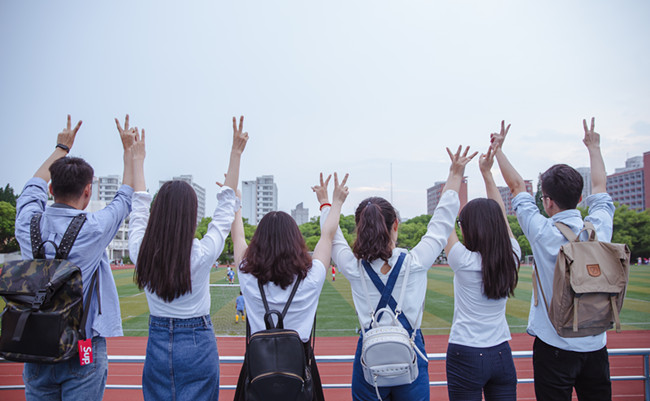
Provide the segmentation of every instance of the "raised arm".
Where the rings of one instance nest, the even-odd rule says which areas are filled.
[[[115,117],[116,126],[120,136],[121,141],[123,145],[123,156],[124,166],[122,184],[127,185],[133,188],[134,185],[133,180],[133,170],[134,162],[132,152],[132,146],[135,141],[135,137],[137,128],[129,126],[129,117],[128,113],[125,117],[124,127],[122,127],[118,119]]]
[[[462,179],[463,178],[466,165],[475,157],[478,152],[474,152],[471,156],[467,156],[469,149],[469,145],[461,155],[462,147],[460,145],[457,151],[454,155],[447,147],[446,150],[450,157],[451,161],[450,171],[448,179],[443,189],[443,193],[447,190],[452,190],[459,192]],[[451,233],[444,248],[447,255],[453,246],[458,240],[455,230],[452,225]],[[437,257],[438,255],[433,256]]]
[[[80,119],[75,127],[71,129],[71,116],[67,114],[67,126],[58,134],[56,147],[52,153],[43,163],[34,174],[34,176],[42,179],[47,182],[49,182],[51,178],[49,167],[57,160],[66,156],[72,147],[77,133],[82,123]]]
[[[141,137],[136,127],[135,133],[134,142],[131,146],[131,149],[133,169],[132,178],[134,191],[146,191],[146,187],[144,175],[144,160],[146,155],[145,138],[145,132],[143,128]]]
[[[331,258],[332,242],[338,227],[341,211],[341,207],[348,195],[348,188],[346,184],[348,177],[347,173],[342,182],[339,184],[337,173],[334,173],[334,189],[331,209],[324,224],[321,229],[321,236],[313,252],[313,259],[317,259],[325,266],[329,266]],[[312,187],[322,205],[329,202],[322,202],[322,200],[327,200],[327,184],[330,178],[323,182],[322,172],[320,176],[321,186]],[[323,191],[325,195],[325,199],[321,199]]]
[[[236,191],[239,178],[239,173],[241,156],[245,148],[248,138],[248,133],[243,131],[243,125],[244,117],[241,115],[239,126],[237,126],[237,122],[235,117],[233,117],[233,141],[231,149],[229,165],[225,180],[224,185],[229,187]]]
[[[506,215],[506,208],[500,193],[493,178],[491,171],[494,160],[494,154],[493,149],[489,147],[486,154],[482,154],[479,159],[479,167],[485,184],[487,197],[497,202],[503,214],[503,217],[510,237],[515,238],[510,228]]]
[[[491,134],[491,146],[496,157],[503,177],[514,196],[525,191],[525,183],[523,179],[509,161],[502,149],[502,147],[510,127],[510,124],[505,128],[505,121],[502,120],[501,125],[501,130],[499,134],[495,133]]]
[[[242,260],[248,246],[246,242],[242,216],[241,207],[235,214],[234,220],[231,227],[231,233],[230,233],[233,244],[233,248],[235,263],[236,266],[240,266]]]
[[[589,152],[591,171],[592,193],[602,193],[606,192],[606,179],[607,181],[605,166],[600,147],[600,135],[594,131],[595,122],[595,118],[592,117],[591,122],[591,127],[588,128],[586,120],[583,120],[583,125],[585,133],[583,141]]]

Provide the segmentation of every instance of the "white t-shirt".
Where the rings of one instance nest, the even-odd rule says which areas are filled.
[[[311,267],[306,276],[300,283],[283,321],[285,329],[291,329],[297,331],[303,342],[307,342],[310,338],[314,319],[318,305],[318,301],[326,276],[326,270],[323,264],[318,260],[314,259]],[[252,334],[266,329],[264,321],[265,309],[258,286],[257,279],[252,275],[238,270],[240,286],[245,301],[247,312],[247,318],[250,325]],[[266,283],[263,287],[270,310],[275,310],[282,312],[295,283],[295,279],[285,290],[271,282]],[[277,320],[274,315],[273,321],[277,324]]]
[[[510,333],[505,314],[507,297],[496,300],[487,298],[483,293],[482,270],[482,259],[480,253],[467,250],[463,244],[458,242],[451,249],[448,256],[448,262],[454,273],[454,313],[452,326],[449,338],[449,343],[480,348],[485,348],[495,346],[511,339]],[[510,238],[513,251],[519,260],[521,253],[520,246],[514,238]]]
[[[184,294],[170,302],[166,302],[155,294],[145,289],[148,304],[151,316],[178,318],[183,319],[208,315],[210,311],[209,273],[214,263],[222,251],[233,221],[235,212],[240,206],[240,201],[231,188],[224,186],[217,195],[218,203],[208,227],[207,232],[201,240],[193,239],[191,251],[190,271],[192,291]],[[149,217],[149,209],[152,198],[148,192],[135,192],[133,196],[133,208],[130,219],[129,236],[129,249],[131,257],[136,261],[147,225]]]

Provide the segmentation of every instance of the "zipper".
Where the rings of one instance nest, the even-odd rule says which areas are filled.
[[[304,386],[304,381],[302,377],[296,374],[287,372],[266,372],[268,373],[261,374],[252,379],[250,383],[252,384],[253,383],[259,379],[262,379],[269,376],[274,375],[281,375],[288,376],[294,378],[295,378],[301,381],[303,386]]]

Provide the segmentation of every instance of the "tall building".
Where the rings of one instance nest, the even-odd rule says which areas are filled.
[[[575,169],[582,175],[583,181],[582,201],[577,205],[581,207],[586,207],[586,201],[587,197],[591,195],[592,191],[591,172],[590,167],[580,167]]]
[[[116,175],[109,175],[107,176],[97,177],[93,177],[92,188],[92,200],[97,200],[101,201],[108,202],[112,201],[121,185],[121,180],[120,176]]]
[[[647,209],[650,204],[650,151],[644,153],[642,157],[638,156],[627,159],[625,168],[617,168],[614,174],[607,176],[607,191],[615,202],[627,205],[631,210],[643,211]]]
[[[303,202],[302,202],[297,205],[296,204],[296,208],[291,210],[291,214],[292,218],[296,221],[296,224],[300,226],[301,225],[306,223],[309,222],[309,209],[303,207]]]
[[[193,181],[193,175],[181,175],[172,178],[172,180],[176,180],[183,181],[187,183],[194,189],[197,196],[197,226],[204,216],[205,218],[206,200],[206,192],[205,188],[199,185]],[[159,183],[159,190],[166,181],[161,180]]]
[[[434,186],[427,189],[427,214],[432,215],[440,200],[445,183],[443,180],[439,182],[435,182]],[[460,211],[464,207],[468,200],[467,177],[463,177],[461,184],[459,195],[460,203]]]
[[[264,215],[271,211],[276,211],[278,202],[278,191],[276,183],[275,185],[273,175],[264,175],[255,179],[254,181],[242,181],[242,217],[248,219],[248,223],[252,225],[257,225]]]
[[[497,187],[500,193],[502,199],[504,203],[506,211],[506,215],[515,215],[514,209],[512,207],[512,202],[513,196],[509,187]],[[525,180],[525,191],[534,197],[533,190],[532,180]]]

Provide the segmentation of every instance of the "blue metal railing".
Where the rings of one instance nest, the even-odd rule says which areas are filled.
[[[611,381],[644,381],[645,400],[650,401],[650,348],[626,348],[622,349],[608,349],[609,356],[643,356],[643,375],[617,376],[612,376]],[[322,355],[316,357],[317,363],[351,363],[355,360],[353,355]],[[114,355],[109,355],[108,358],[109,363],[144,363],[145,357],[141,355],[134,356]],[[243,356],[220,356],[219,360],[221,364],[241,364],[243,361]],[[142,385],[130,385],[108,384],[105,389],[127,389],[140,390]],[[512,354],[514,359],[528,358],[532,358],[532,351],[513,351]],[[426,355],[430,361],[444,361],[446,357],[446,353],[430,353]],[[341,384],[323,384],[323,388],[328,389],[347,388],[351,388],[351,383],[343,383]],[[24,385],[1,385],[0,390],[13,390],[24,389]],[[431,381],[429,386],[447,386],[447,381]],[[221,384],[219,389],[226,390],[234,390],[237,385],[225,385]],[[534,383],[533,378],[518,378],[518,383]],[[0,358],[0,363],[13,363]]]

